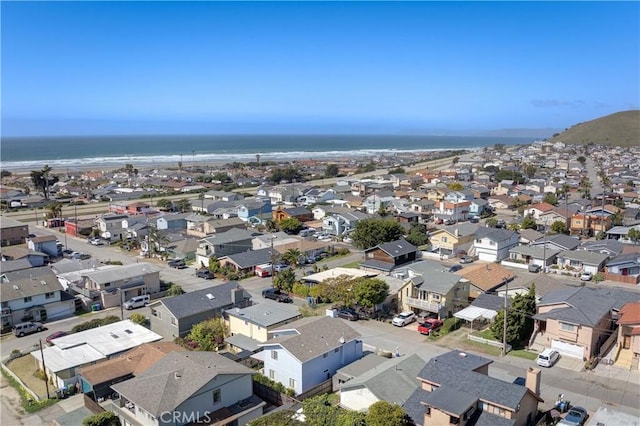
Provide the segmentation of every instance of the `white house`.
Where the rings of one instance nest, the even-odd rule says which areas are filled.
[[[363,353],[363,345],[359,334],[343,320],[327,316],[325,317],[309,317],[298,320],[271,332],[274,337],[265,343],[258,346],[263,347],[264,361],[264,375],[288,388],[294,389],[296,395],[303,393],[330,379],[338,369],[362,357]]]
[[[497,262],[506,259],[509,255],[509,250],[518,245],[519,237],[517,232],[504,229],[494,228],[479,228],[476,232],[476,236],[469,254],[477,256],[479,260]]]

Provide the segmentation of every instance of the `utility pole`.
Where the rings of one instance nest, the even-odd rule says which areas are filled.
[[[48,376],[46,372],[45,360],[43,350],[42,344],[42,340],[40,339],[39,338],[39,343],[42,361],[42,364],[44,376],[45,385],[47,394],[47,399],[50,399],[50,395],[48,381]]]
[[[124,316],[123,297],[123,293],[122,288],[118,288],[118,291],[120,295],[120,304],[121,316],[121,320],[124,320]]]
[[[508,291],[508,277],[505,277],[505,281],[506,287],[504,298],[504,310],[503,333],[503,338],[502,357],[506,356],[507,337],[506,339],[507,333],[507,323],[508,309],[507,305]]]
[[[271,282],[272,288],[275,288],[274,280],[275,270],[275,266],[274,262],[275,262],[274,248],[274,244],[273,242],[276,237],[276,236],[272,234],[270,238],[270,246],[271,266]]]

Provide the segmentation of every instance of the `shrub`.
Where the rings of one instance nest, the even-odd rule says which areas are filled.
[[[120,426],[121,423],[117,415],[110,411],[105,411],[100,413],[94,414],[88,417],[83,420],[83,426]]]
[[[308,297],[309,295],[309,288],[307,285],[296,282],[293,286],[292,291],[296,296],[304,297]]]
[[[33,374],[34,376],[35,377],[40,380],[45,380],[46,378],[45,372],[41,369],[39,368],[35,370]]]
[[[91,329],[95,328],[120,321],[120,317],[112,315],[104,318],[96,318],[86,322],[77,325],[72,328],[71,332],[74,333]]]
[[[440,332],[442,334],[446,334],[458,329],[461,325],[461,321],[457,318],[453,317],[455,318],[449,318],[445,320]]]
[[[147,324],[148,320],[143,314],[139,313],[135,313],[130,316],[130,320],[135,323],[144,326]]]

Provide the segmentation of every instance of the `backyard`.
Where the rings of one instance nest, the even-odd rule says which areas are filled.
[[[29,354],[9,361],[6,365],[27,387],[39,396],[41,400],[47,399],[47,393],[44,380],[36,377],[35,372],[37,368],[37,362],[34,357]],[[50,384],[49,385],[49,391],[51,396],[55,396],[55,386]]]

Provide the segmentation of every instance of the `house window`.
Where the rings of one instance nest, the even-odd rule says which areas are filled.
[[[482,242],[482,240],[480,239],[476,239],[475,242],[477,244],[481,244]]]
[[[425,409],[425,414],[426,416],[430,416],[431,412],[431,408],[430,406],[426,406]]]
[[[450,416],[449,424],[451,424],[456,425],[460,423],[460,419],[459,418],[454,416]]]
[[[220,403],[221,401],[221,390],[219,389],[217,389],[213,391],[213,403],[216,404]]]
[[[431,295],[432,299],[436,301],[440,301],[441,299],[441,295],[439,294],[432,293]]]
[[[561,322],[561,328],[563,331],[574,332],[576,331],[576,326],[573,324],[572,324]]]
[[[26,296],[28,297],[24,297],[24,303],[27,303],[32,301],[32,297],[30,296]]]
[[[506,410],[503,409],[499,407],[496,407],[495,410],[495,414],[499,415],[497,416],[505,417],[506,415]]]
[[[441,242],[446,243],[448,239],[446,236],[444,236],[441,238]]]
[[[275,371],[271,369],[269,371],[269,378],[273,380],[275,379]]]
[[[493,241],[490,241],[489,244],[490,246],[494,246],[497,244]]]
[[[106,283],[105,282],[104,287],[110,287],[111,285],[111,283]]]
[[[50,299],[54,297],[54,293],[53,292],[49,292],[45,293],[45,299]]]
[[[295,384],[296,386],[295,380],[294,378],[290,378],[289,381],[289,387],[293,389],[295,389]]]
[[[176,324],[177,326],[177,321],[175,317],[172,316],[171,319],[171,324],[175,326]]]
[[[160,319],[161,319],[161,312],[155,309],[151,309],[151,315]]]
[[[340,351],[340,347],[338,347],[334,349],[334,353],[338,353]]]
[[[271,350],[271,358],[274,360],[278,360],[278,352],[275,350]]]
[[[323,356],[323,358],[327,358],[328,357],[328,353],[324,353]]]

